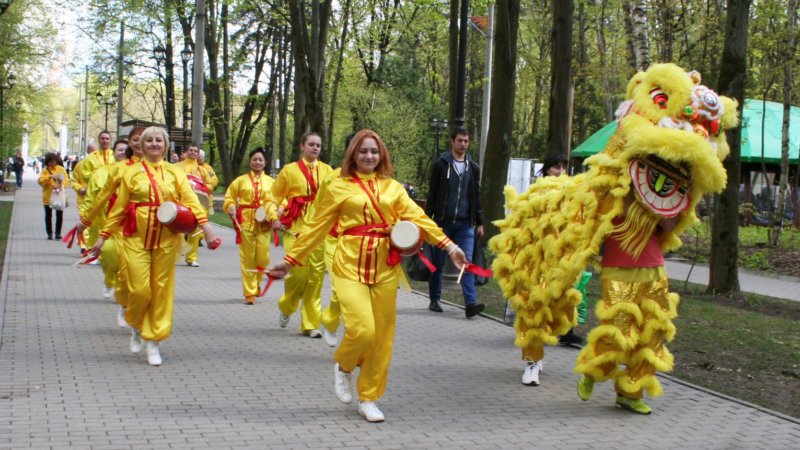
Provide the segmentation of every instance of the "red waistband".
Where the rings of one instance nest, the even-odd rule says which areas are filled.
[[[368,225],[362,225],[349,228],[341,233],[341,235],[383,238],[389,237],[389,228],[387,224],[370,224]]]

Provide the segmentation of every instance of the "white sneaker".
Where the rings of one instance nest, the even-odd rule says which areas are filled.
[[[95,259],[88,264],[90,265],[99,265],[100,263],[99,258],[97,259]]]
[[[337,396],[343,403],[349,404],[353,401],[352,384],[352,373],[342,372],[338,363],[336,363],[334,368],[335,376],[335,392]]]
[[[336,333],[332,333],[323,326],[320,330],[322,337],[326,344],[331,347],[335,347],[338,342],[338,337]]]
[[[322,337],[322,336],[321,332],[317,329],[313,329],[311,330],[307,330],[303,332],[304,335],[309,337],[312,338],[318,338]]]
[[[142,338],[138,330],[132,328],[132,333],[130,341],[130,349],[132,353],[137,354],[141,351],[144,345]]]
[[[533,386],[539,386],[540,383],[539,379],[539,375],[543,370],[543,361],[539,360],[541,361],[529,362],[523,373],[522,378],[522,383],[526,385]]]
[[[126,323],[125,314],[126,308],[122,306],[120,306],[117,318],[118,327],[125,328],[129,326],[127,322]]]
[[[385,418],[382,412],[378,408],[375,402],[359,402],[358,412],[362,416],[369,422],[383,422]]]
[[[192,267],[198,267],[200,266],[199,263],[195,262],[186,262],[187,266]]]
[[[158,343],[154,341],[146,341],[147,353],[148,363],[153,366],[160,366],[162,363],[162,359],[159,352]]]
[[[106,299],[111,299],[114,294],[115,288],[113,287],[104,287],[103,292],[103,298]]]
[[[290,320],[290,316],[286,315],[285,315],[281,312],[279,312],[279,324],[280,328],[286,328]]]

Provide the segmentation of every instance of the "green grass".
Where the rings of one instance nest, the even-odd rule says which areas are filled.
[[[214,223],[231,228],[233,228],[232,220],[229,215],[222,212],[217,212],[210,217],[209,216],[209,220]]]
[[[10,226],[13,209],[13,202],[2,201],[0,204],[0,275],[2,273]]]
[[[679,292],[682,298],[679,308],[679,316],[674,322],[678,330],[677,338],[667,346],[675,355],[675,368],[672,375],[698,385],[800,418],[800,303],[749,294],[734,299],[705,295],[702,286],[690,284],[685,292]],[[492,281],[485,286],[478,287],[478,299],[486,305],[485,313],[500,318],[504,317],[505,301],[496,282]],[[586,288],[590,307],[588,324],[577,326],[576,332],[584,336],[598,323],[592,309],[601,296],[601,285],[595,276]],[[463,305],[463,297],[459,286],[447,282],[443,287],[442,298],[451,303]],[[427,294],[427,283],[411,281],[412,288]]]

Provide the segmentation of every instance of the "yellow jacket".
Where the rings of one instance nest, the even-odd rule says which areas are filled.
[[[201,178],[206,186],[209,190],[208,199],[210,204],[213,197],[213,190],[210,188],[213,181],[211,177],[206,170],[206,169],[199,165],[196,159],[191,159],[187,158],[173,165],[184,171],[188,175],[193,175]]]
[[[108,171],[107,182],[98,186],[100,189],[84,202],[80,207],[79,212],[81,221],[85,226],[89,227],[98,215],[106,211],[106,204],[114,193],[116,193],[122,179],[122,175],[128,167],[140,161],[138,157],[134,156],[128,160],[116,162],[108,167]],[[87,196],[89,194],[87,189]]]
[[[205,170],[209,178],[209,182],[207,183],[209,188],[212,193],[219,184],[218,178],[212,166],[207,163],[203,163],[203,164],[199,166]]]
[[[128,220],[135,220],[136,231],[125,238],[133,240],[133,245],[140,246],[145,249],[168,248],[179,246],[183,240],[183,234],[174,232],[159,222],[156,216],[159,205],[170,200],[191,209],[200,225],[208,222],[206,212],[197,199],[184,172],[163,161],[156,163],[142,161],[127,168],[122,175],[122,179],[117,194],[117,199],[102,229],[101,236],[107,238]],[[131,227],[132,223],[126,223],[125,228]],[[156,189],[154,193],[153,183]]]
[[[80,191],[86,188],[88,184],[88,180],[84,179],[83,171],[84,163],[87,159],[83,159],[76,164],[72,172],[72,180],[71,184],[77,195],[78,203],[82,202],[84,195]]]
[[[328,235],[328,231],[338,222],[340,234],[335,253],[332,271],[335,276],[367,284],[376,284],[400,275],[400,264],[391,266],[387,263],[390,247],[388,236],[389,228],[400,220],[411,221],[419,227],[426,241],[442,249],[453,243],[409,196],[401,184],[393,179],[359,174],[364,186],[369,189],[389,227],[383,228],[376,226],[382,223],[381,215],[377,213],[369,196],[352,177],[339,177],[330,182],[315,203],[313,213],[289,252],[284,259],[287,264],[296,266],[310,255]],[[369,233],[358,233],[355,228],[376,225]]]
[[[277,207],[286,201],[290,201],[296,197],[305,197],[316,194],[322,180],[324,180],[333,170],[329,165],[317,160],[312,164],[307,161],[304,161],[314,182],[313,188],[302,172],[297,162],[291,163],[285,166],[278,175],[272,188],[272,193]],[[304,224],[310,205],[307,203],[302,206],[300,214],[293,222],[290,228],[293,232],[299,230]],[[270,218],[271,221],[279,218],[275,209],[276,214]]]
[[[49,201],[53,190],[56,186],[58,174],[62,176],[61,186],[64,190],[70,185],[70,179],[63,166],[56,165],[54,168],[47,166],[41,171],[38,180],[39,185],[42,187],[42,195],[43,205],[49,205]]]
[[[237,214],[240,222],[241,228],[247,231],[267,231],[272,227],[269,221],[261,224],[255,220],[255,209],[262,205],[266,210],[267,217],[274,216],[275,203],[272,199],[271,189],[274,182],[272,178],[262,172],[257,178],[252,170],[249,174],[239,176],[231,183],[226,191],[223,210],[227,213],[230,206],[238,207]],[[258,196],[254,195],[258,189]]]

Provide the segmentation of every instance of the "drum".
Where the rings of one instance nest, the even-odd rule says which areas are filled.
[[[410,256],[417,253],[423,242],[422,233],[417,225],[408,221],[398,221],[392,228],[390,234],[390,239],[391,245],[399,251],[402,256]]]
[[[254,216],[255,214],[255,220],[260,223],[262,223],[266,222],[267,218],[267,214],[266,210],[263,206],[259,206],[255,211]]]
[[[188,208],[182,205],[177,204],[173,202],[165,202],[158,207],[157,214],[158,220],[165,226],[174,232],[179,233],[190,233],[196,229],[198,222],[193,212]]]
[[[202,178],[196,175],[188,174],[187,176],[191,186],[193,190],[197,196],[198,200],[205,209],[213,208],[213,203],[211,199],[211,194],[207,186]]]

